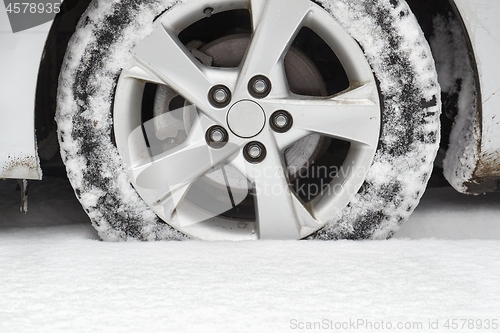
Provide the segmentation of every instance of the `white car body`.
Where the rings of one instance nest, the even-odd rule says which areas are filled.
[[[36,144],[34,120],[34,108],[37,79],[40,62],[47,35],[50,28],[50,23],[45,24],[14,34],[11,29],[5,7],[1,6],[0,13],[0,43],[2,50],[0,54],[0,91],[2,92],[0,100],[0,178],[25,179],[41,180],[42,174]]]
[[[459,11],[469,35],[477,67],[480,91],[478,112],[481,126],[480,142],[476,142],[479,148],[478,155],[475,161],[476,165],[474,178],[496,178],[497,190],[500,173],[500,83],[498,55],[500,54],[500,41],[497,34],[500,30],[500,22],[496,16],[500,11],[500,2],[492,0],[454,0]]]
[[[41,180],[42,176],[36,138],[35,123],[35,97],[38,73],[46,39],[51,26],[50,22],[13,34],[5,8],[0,8],[0,44],[2,49],[0,53],[0,89],[2,93],[0,99],[0,178]],[[500,83],[498,54],[500,54],[500,42],[497,36],[500,31],[500,23],[496,17],[500,11],[500,2],[496,0],[453,0],[463,21],[472,46],[473,56],[476,62],[479,87],[477,110],[481,128],[476,128],[480,133],[473,143],[478,147],[478,156],[466,156],[473,169],[469,183],[479,183],[486,179],[489,183],[488,188],[480,187],[478,191],[498,190],[500,175]]]

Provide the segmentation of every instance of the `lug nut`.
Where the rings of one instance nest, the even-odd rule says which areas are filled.
[[[209,93],[209,100],[212,105],[218,108],[222,108],[226,106],[230,103],[231,98],[231,94],[230,90],[226,87],[222,85],[217,85],[212,88]]]
[[[272,114],[270,124],[273,130],[277,132],[282,133],[287,131],[291,128],[293,121],[292,117],[287,111],[281,110],[277,111]]]
[[[255,81],[253,87],[255,91],[255,92],[260,93],[264,93],[267,88],[267,85],[265,81],[261,79],[259,79]]]
[[[225,129],[220,126],[212,126],[206,133],[206,140],[208,145],[213,148],[218,149],[224,147],[225,145],[228,141],[228,135]]]
[[[279,114],[275,119],[275,122],[276,126],[282,128],[286,126],[288,122],[288,118],[287,116],[283,114]]]
[[[272,87],[270,82],[269,79],[264,76],[260,75],[257,75],[250,80],[248,86],[249,91],[252,96],[256,98],[263,98],[267,96],[270,92]]]
[[[211,138],[213,142],[222,142],[224,138],[224,135],[220,129],[214,129],[210,134],[210,138]]]
[[[260,157],[262,153],[262,149],[258,146],[256,145],[254,145],[248,148],[248,153],[251,158],[256,159]]]
[[[216,102],[221,104],[227,101],[228,96],[225,90],[221,89],[217,89],[214,94],[214,99]]]
[[[243,153],[244,151],[244,156],[247,161],[253,163],[258,163],[264,160],[266,156],[266,151],[265,147],[262,143],[258,142],[249,142],[245,147]]]

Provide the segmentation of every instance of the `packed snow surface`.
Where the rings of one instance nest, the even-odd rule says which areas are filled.
[[[461,318],[480,320],[500,318],[500,250],[500,194],[473,197],[460,195],[449,188],[429,189],[414,214],[393,239],[386,241],[335,241],[183,242],[132,242],[118,243],[102,242],[75,198],[66,180],[47,177],[43,182],[31,182],[29,211],[27,215],[19,213],[20,194],[12,180],[0,183],[0,332],[236,332],[357,331],[443,332],[446,319]],[[374,329],[383,322],[395,325],[422,324],[421,329]],[[322,330],[298,329],[320,322],[334,327]],[[353,322],[360,323],[355,329],[336,330],[335,325]],[[428,328],[429,320],[440,325],[438,330]],[[459,332],[480,332],[466,329]]]

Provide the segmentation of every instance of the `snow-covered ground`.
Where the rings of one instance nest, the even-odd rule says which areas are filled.
[[[0,332],[264,332],[323,331],[494,332],[500,329],[484,329],[489,319],[500,322],[500,194],[473,197],[461,196],[449,188],[429,189],[410,221],[390,241],[336,242],[306,241],[214,242],[105,243],[99,240],[65,179],[47,178],[41,182],[31,182],[28,215],[19,214],[20,195],[13,181],[0,181]],[[446,329],[446,319],[455,319],[459,329]],[[397,329],[401,324],[412,329]],[[465,323],[459,319],[475,319]]]

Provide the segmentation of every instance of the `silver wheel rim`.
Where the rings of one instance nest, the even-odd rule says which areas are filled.
[[[133,185],[144,200],[159,217],[177,229],[195,238],[211,240],[278,239],[300,239],[318,230],[342,211],[363,183],[375,155],[380,132],[381,110],[375,79],[360,47],[325,10],[307,0],[219,1],[212,14],[237,9],[249,9],[252,14],[252,40],[241,65],[236,68],[215,68],[201,64],[177,38],[178,32],[206,16],[206,9],[201,3],[178,4],[154,22],[152,33],[136,45],[130,65],[122,71],[117,86],[114,104],[114,127],[116,143]],[[298,96],[290,91],[284,69],[284,57],[291,43],[302,27],[308,27],[320,36],[336,54],[343,66],[350,83],[349,89],[333,96],[325,97]],[[351,145],[340,171],[321,194],[309,202],[302,201],[291,188],[283,151],[292,144],[312,133],[348,141]],[[173,148],[152,156],[144,135],[140,113],[143,89],[146,82],[168,86],[189,101],[182,109],[182,114],[196,115],[189,122],[188,134],[182,143]],[[185,197],[200,178],[221,165],[227,165],[244,175],[255,194],[256,221],[226,219],[202,207],[195,206]],[[239,105],[254,105],[262,110],[263,117],[256,110],[250,118],[250,127],[256,128],[241,134],[233,128],[245,128],[232,114]],[[270,117],[278,110],[285,110],[294,119],[291,128],[284,133],[276,132],[270,124]],[[255,97],[249,90],[249,83],[256,75],[268,78],[273,88],[264,98]],[[231,93],[231,101],[226,105],[217,106],[210,102],[209,93],[217,84],[227,87]],[[213,126],[220,126],[229,133],[227,142],[211,147],[206,135]],[[265,158],[252,160],[245,157],[245,147],[254,142],[262,144],[265,149]],[[234,188],[245,188],[246,184],[234,184]]]

